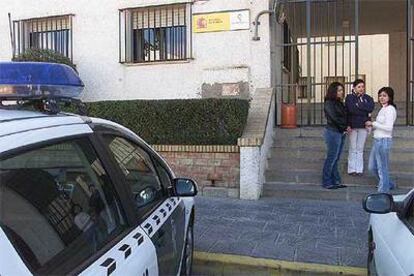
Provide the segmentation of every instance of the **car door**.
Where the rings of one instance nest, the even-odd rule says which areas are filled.
[[[171,237],[173,244],[173,256],[171,262],[174,268],[173,271],[178,272],[180,267],[181,261],[184,251],[185,242],[186,222],[186,211],[184,201],[178,197],[169,197],[169,203],[173,205],[174,209],[171,215],[165,223],[169,226],[165,226],[171,228]],[[161,160],[153,157],[154,164],[159,176],[160,181],[165,189],[169,189],[172,185],[172,175],[169,170],[166,164]],[[166,204],[167,209],[170,208]]]
[[[410,198],[407,198],[406,210],[399,215],[395,212],[386,214],[377,215],[372,215],[371,220],[373,239],[375,243],[375,248],[374,253],[376,268],[379,275],[410,275],[414,274],[414,254],[412,249],[414,248],[414,193],[411,193]]]
[[[409,201],[409,206],[404,218],[402,219],[409,232],[405,234],[406,241],[403,242],[399,249],[401,260],[400,262],[406,276],[407,275],[414,275],[414,250],[413,252],[414,244],[414,193],[411,193],[411,197]]]
[[[184,233],[182,227],[184,227],[184,206],[178,198],[169,198],[168,189],[171,180],[168,172],[163,171],[164,174],[160,175],[161,170],[160,163],[154,163],[154,157],[152,152],[144,145],[120,134],[103,134],[102,137],[104,142],[113,158],[113,161],[119,169],[119,174],[129,191],[130,196],[134,204],[137,221],[154,244],[157,256],[159,275],[174,275],[178,273],[183,246],[181,241],[184,237]],[[176,228],[178,224],[182,228]]]
[[[140,227],[132,228],[125,213],[118,187],[114,185],[112,180],[93,145],[93,135],[37,144],[0,156],[0,222],[1,232],[0,239],[7,239],[32,274],[130,275],[154,275],[158,273],[156,262],[155,247]],[[8,264],[8,259],[1,259],[0,269]]]
[[[131,232],[131,233],[111,247],[110,250],[91,265],[89,266],[79,274],[83,276],[108,275],[140,275],[144,276],[153,275],[158,275],[158,269],[156,259],[156,253],[155,248],[152,242],[141,228],[142,227],[138,227]]]

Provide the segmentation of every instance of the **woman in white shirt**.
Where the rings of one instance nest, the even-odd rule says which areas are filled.
[[[374,131],[374,139],[372,148],[369,159],[369,171],[379,180],[378,187],[378,192],[388,193],[394,186],[389,177],[389,155],[392,144],[392,136],[393,128],[397,115],[396,107],[393,100],[394,98],[394,90],[390,87],[384,87],[379,90],[378,95],[379,102],[382,107],[378,114],[375,122],[368,121],[365,123],[367,127],[373,127]]]

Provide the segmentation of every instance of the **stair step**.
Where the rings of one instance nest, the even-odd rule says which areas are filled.
[[[282,172],[267,170],[265,176],[266,182],[276,182],[304,184],[316,184],[320,185],[322,178],[322,170],[316,171],[318,172],[313,171],[300,169],[295,170],[287,171]],[[342,173],[341,175],[343,184],[356,185],[354,184],[365,186],[370,185],[374,186],[377,184],[377,180],[366,173],[365,175],[360,177],[352,176]],[[414,174],[410,173],[400,172],[392,172],[391,177],[399,187],[403,187],[408,188],[414,187]]]
[[[310,137],[318,137],[322,139],[324,131],[324,127],[303,127],[299,128],[293,129],[288,129],[276,128],[274,132],[275,138],[279,139],[297,137],[301,136]],[[414,127],[410,126],[395,126],[393,133],[394,137],[399,137],[414,138]],[[370,139],[370,137],[367,138]]]
[[[262,197],[288,198],[307,199],[336,200],[357,201],[361,202],[363,198],[367,195],[371,193],[376,193],[376,187],[353,186],[349,186],[346,188],[334,190],[328,190],[323,188],[319,185],[305,184],[288,184],[275,182],[271,184],[267,183],[264,186]],[[401,188],[391,191],[392,194],[403,194],[407,193],[410,189],[404,189]]]
[[[321,148],[312,147],[286,148],[281,148],[273,147],[270,152],[269,164],[274,161],[279,162],[285,160],[296,159],[294,158],[301,160],[305,162],[312,162],[323,161],[326,156],[326,149],[321,150]],[[390,156],[391,163],[397,161],[406,162],[414,164],[414,148],[412,149],[392,149]],[[370,149],[366,147],[364,152],[364,156],[366,163],[370,153]],[[341,159],[346,160],[348,155],[348,151],[344,149]]]
[[[317,147],[321,149],[325,149],[325,144],[324,140],[320,137],[313,137],[304,136],[300,137],[293,137],[290,139],[278,139],[276,138],[272,148],[286,148],[307,147]],[[414,139],[399,137],[393,137],[393,144],[392,148],[394,149],[396,148],[401,149],[414,148]],[[367,139],[365,146],[370,149],[372,144],[372,139]],[[348,140],[347,138],[344,148],[347,149],[348,147]]]
[[[279,157],[277,158],[273,158],[268,161],[268,170],[273,171],[281,172],[282,173],[288,171],[294,171],[299,168],[303,170],[321,171],[324,163],[324,158],[314,159],[312,161],[306,160],[299,158],[287,158]],[[414,175],[414,160],[411,162],[399,161],[398,156],[394,156],[390,163],[390,171],[396,173],[401,172],[406,173],[410,173]],[[338,163],[340,172],[347,173],[347,158],[343,157]],[[364,155],[364,164],[367,168],[368,161],[368,157]]]

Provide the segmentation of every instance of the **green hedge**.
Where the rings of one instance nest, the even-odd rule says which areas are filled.
[[[212,145],[237,145],[237,140],[242,134],[247,118],[249,104],[248,100],[234,99],[191,99],[189,100],[148,100],[92,102],[86,104],[89,116],[104,118],[122,124],[135,132],[150,144]],[[62,63],[70,66],[76,70],[75,66],[70,59],[51,50],[39,49],[29,49],[12,60],[17,61],[32,61]],[[72,107],[64,110],[73,111]]]
[[[186,100],[144,100],[122,101],[107,101],[87,103],[88,115],[90,116],[104,118],[121,124],[131,129],[139,135],[150,144],[174,144],[189,145],[193,144],[202,145],[233,145],[237,144],[237,138],[241,137],[247,118],[249,103],[247,100],[235,99],[190,99]]]
[[[52,50],[31,48],[32,49],[28,49],[23,53],[13,58],[13,61],[23,61],[44,62],[59,63],[68,65],[74,69],[76,72],[76,67],[69,58],[59,53]]]

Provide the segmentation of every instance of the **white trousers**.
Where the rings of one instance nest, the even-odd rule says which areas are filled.
[[[365,128],[361,128],[357,129],[352,129],[352,130],[349,136],[349,144],[348,167],[348,173],[363,173],[364,165],[364,161],[363,157],[364,147],[368,132]]]

